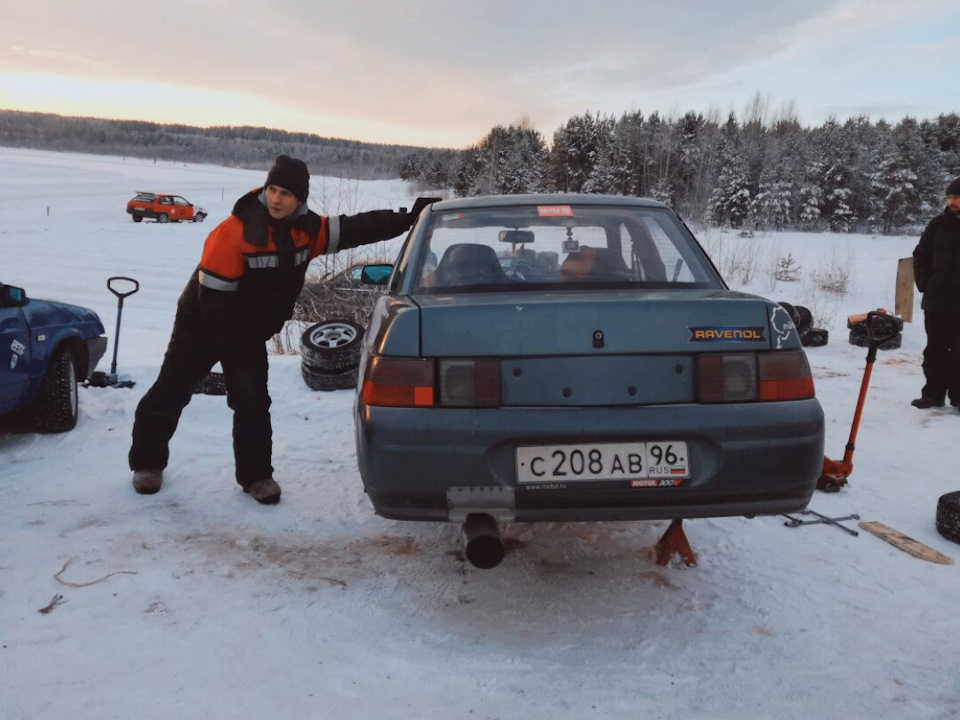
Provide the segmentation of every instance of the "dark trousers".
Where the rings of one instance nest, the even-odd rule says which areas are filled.
[[[947,396],[952,403],[960,403],[960,316],[948,314],[925,312],[925,327],[927,342],[923,355],[923,362],[922,366],[926,382],[922,390],[922,396],[938,401],[943,401]]]
[[[217,361],[221,363],[227,394],[227,404],[233,411],[233,443],[236,479],[239,484],[245,487],[272,476],[272,429],[269,410],[271,402],[268,392],[268,363],[264,341],[252,339],[227,352],[220,352],[202,328],[181,326],[178,320],[166,352],[157,380],[142,398],[136,410],[129,456],[130,470],[166,468],[169,457],[169,443],[177,427],[182,411],[192,398],[194,386],[207,375]]]

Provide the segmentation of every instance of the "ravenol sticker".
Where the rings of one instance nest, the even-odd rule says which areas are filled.
[[[765,341],[764,333],[766,328],[761,326],[753,327],[727,326],[706,327],[688,327],[691,333],[690,342],[748,342]]]
[[[567,205],[559,205],[555,206],[537,206],[537,212],[540,217],[573,217],[574,214],[571,206]]]

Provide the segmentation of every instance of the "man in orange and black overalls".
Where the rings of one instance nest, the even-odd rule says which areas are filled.
[[[238,199],[231,215],[214,229],[205,241],[200,263],[179,298],[172,335],[157,380],[141,400],[136,411],[129,460],[135,490],[144,495],[158,492],[169,457],[169,442],[175,431],[182,411],[192,397],[192,391],[218,361],[222,366],[228,405],[233,411],[233,443],[237,483],[259,503],[276,504],[282,491],[273,478],[271,421],[266,343],[291,316],[302,287],[309,262],[317,256],[392,238],[406,232],[427,202],[419,198],[411,213],[379,210],[349,216],[323,217],[308,209],[309,174],[305,162],[281,154],[269,172],[264,185]]]
[[[927,339],[922,365],[925,381],[920,397],[912,401],[913,406],[922,409],[943,407],[947,398],[953,406],[960,407],[960,176],[946,186],[946,209],[928,223],[913,253],[913,263],[916,286],[923,295],[921,306],[924,312],[924,323]]]

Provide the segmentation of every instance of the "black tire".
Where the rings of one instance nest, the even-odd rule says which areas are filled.
[[[69,431],[76,426],[78,419],[78,387],[75,357],[69,347],[61,347],[56,351],[49,364],[34,405],[34,419],[38,431],[48,433],[57,433]]]
[[[158,217],[157,216],[157,221],[160,223],[167,223],[169,219],[167,214],[165,213],[160,213]]]
[[[344,319],[332,319],[317,323],[307,328],[301,336],[300,349],[302,363],[317,372],[335,373],[356,368],[360,358],[364,328],[355,322]]]
[[[813,327],[813,323],[812,312],[804,306],[796,305],[794,308],[799,320],[798,329],[801,335]]]
[[[226,388],[223,374],[218,372],[210,372],[205,378],[195,385],[192,391],[195,394],[202,394],[219,396],[226,395]]]
[[[849,332],[849,344],[861,347],[869,347],[870,341],[865,332],[853,330]],[[901,347],[902,339],[902,335],[899,334],[894,337],[878,345],[878,350],[886,350],[897,349]]]
[[[816,347],[827,346],[829,334],[826,329],[816,328],[809,328],[801,334],[801,343],[803,346]]]
[[[301,369],[303,378],[306,384],[311,390],[320,391],[331,391],[356,388],[358,381],[358,368],[354,367],[344,371],[332,372],[322,372],[311,369],[308,365],[301,363]]]
[[[780,302],[779,305],[788,313],[799,333],[800,321],[800,317],[796,309],[792,304],[784,302]]]
[[[133,216],[132,214],[132,219],[135,223],[139,223],[143,220],[143,216],[142,215],[134,214]]]
[[[207,214],[203,213],[197,213],[194,217],[194,222],[203,222]]]
[[[960,543],[960,491],[944,494],[939,498],[936,516],[936,524],[937,530],[943,537],[956,543]]]

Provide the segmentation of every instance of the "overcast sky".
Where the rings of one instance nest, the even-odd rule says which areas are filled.
[[[768,0],[354,0],[170,0],[157,4],[122,0],[4,0],[0,12],[0,108],[201,125],[256,125],[366,141],[460,148],[480,140],[493,126],[528,119],[549,141],[555,129],[572,116],[588,111],[619,115],[630,110],[674,116],[690,110],[742,116],[751,99],[759,95],[773,118],[790,107],[804,125],[820,125],[831,113],[841,119],[862,114],[895,122],[903,117],[929,118],[960,110],[960,4],[954,0],[805,0],[785,3]]]

